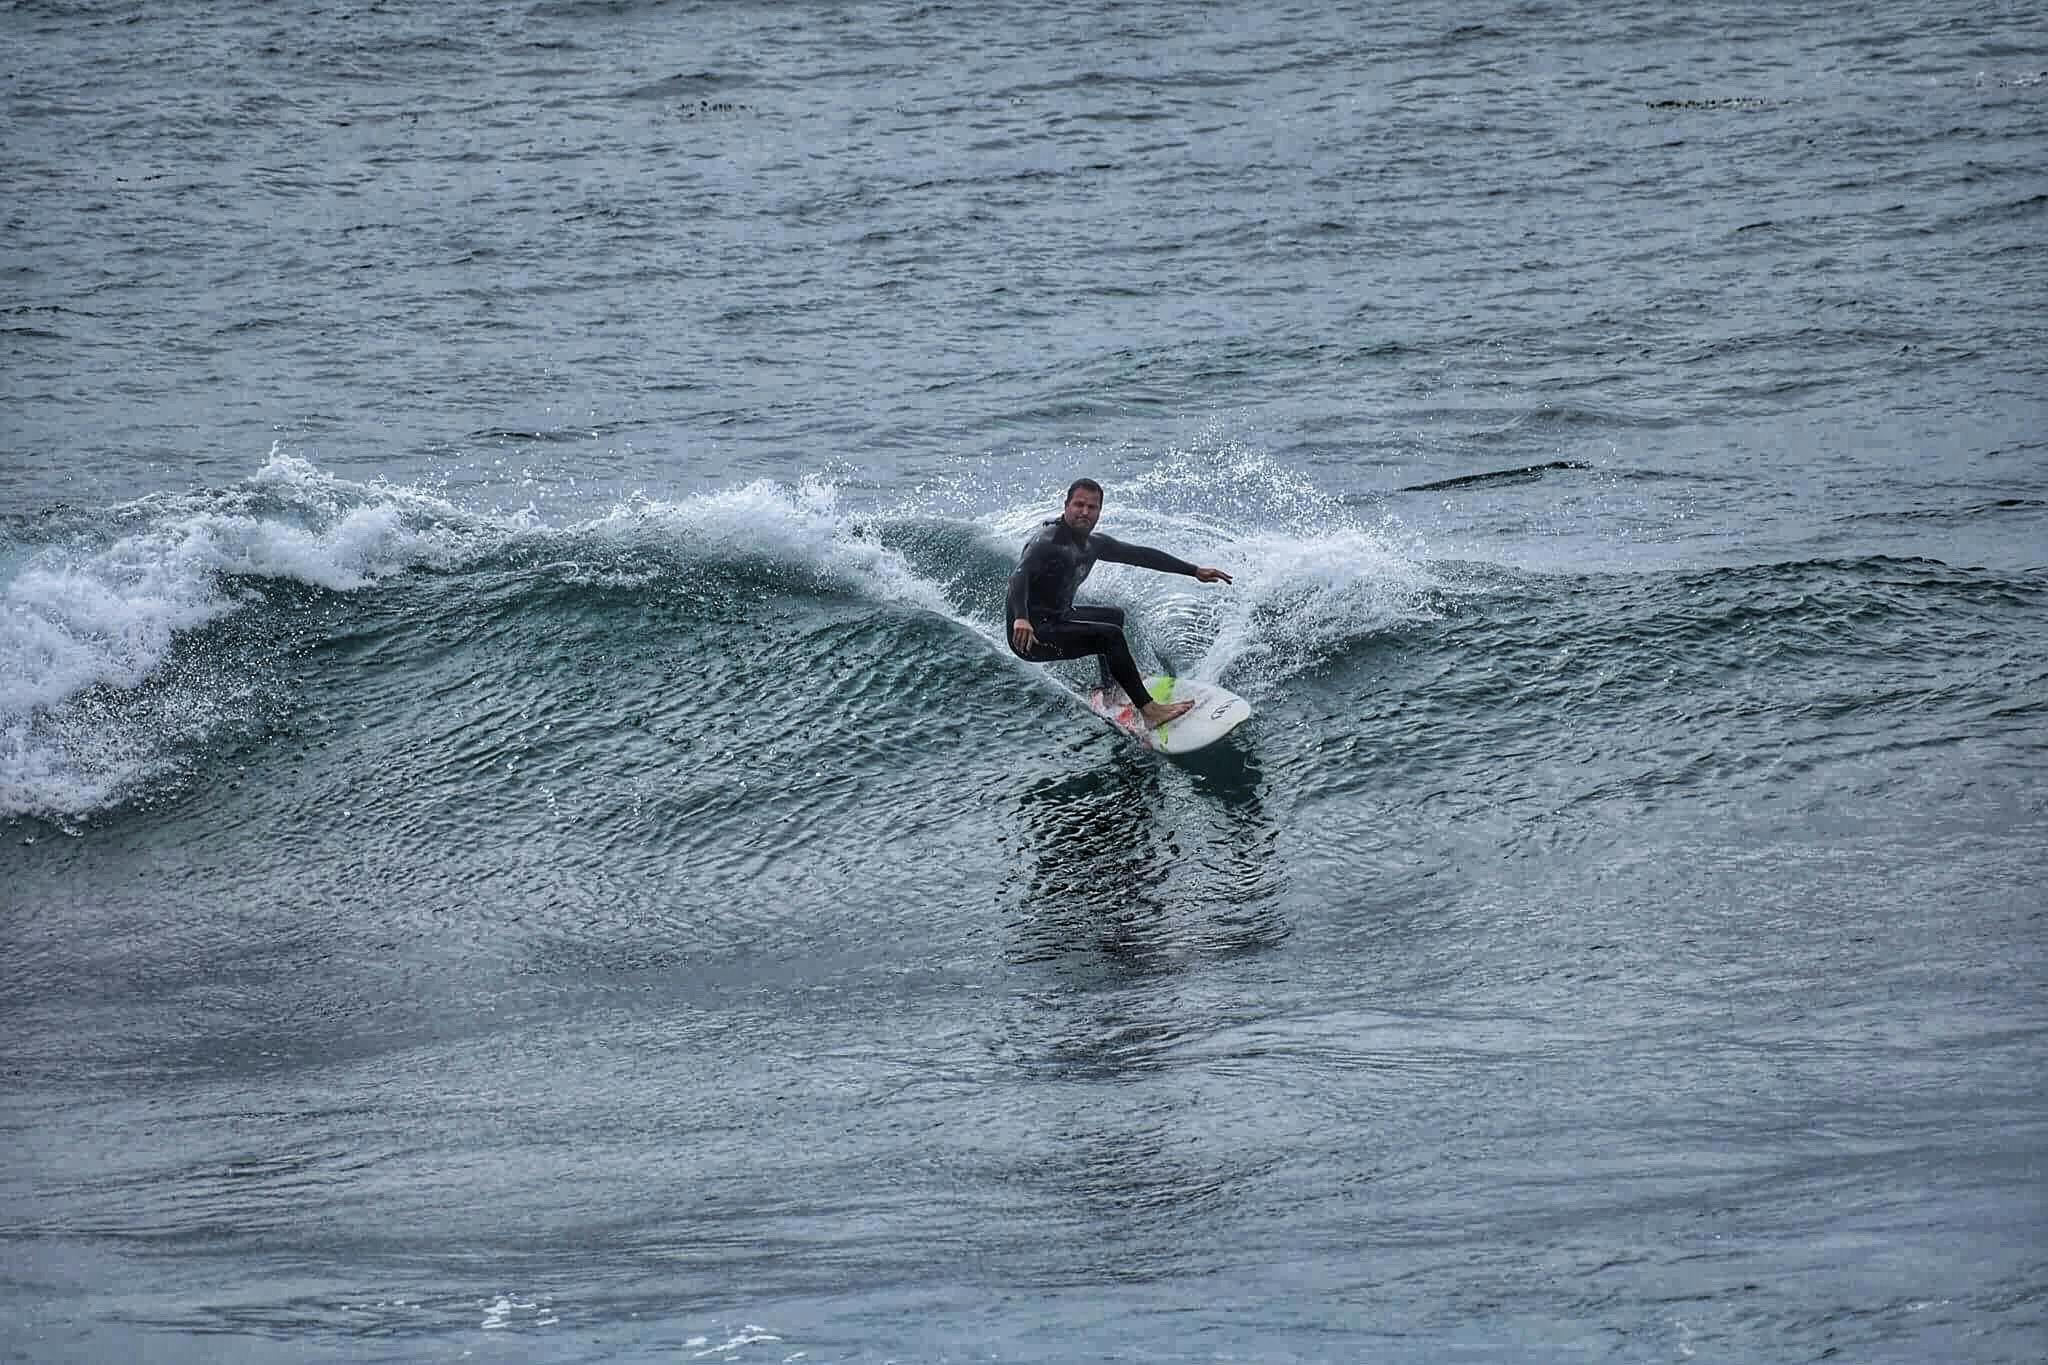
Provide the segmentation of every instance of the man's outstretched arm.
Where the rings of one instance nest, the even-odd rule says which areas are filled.
[[[1152,547],[1124,543],[1097,531],[1090,539],[1090,549],[1103,561],[1129,564],[1162,572],[1175,573],[1193,577],[1203,582],[1232,582],[1232,576],[1221,569],[1197,565]]]

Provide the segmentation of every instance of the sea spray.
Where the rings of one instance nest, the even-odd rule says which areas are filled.
[[[237,659],[201,659],[188,652],[192,639],[210,625],[262,601],[266,585],[293,584],[334,592],[351,592],[415,567],[452,567],[474,550],[474,521],[453,506],[411,491],[351,484],[322,475],[303,459],[276,453],[250,480],[227,490],[150,497],[109,509],[92,524],[69,527],[60,540],[17,547],[11,574],[0,586],[0,814],[73,817],[122,798],[163,770],[177,748],[203,739],[248,700]]]
[[[897,552],[882,543],[875,519],[853,515],[842,506],[839,486],[824,476],[808,473],[791,486],[767,479],[678,500],[658,500],[640,496],[612,509],[587,526],[588,533],[616,544],[656,545],[700,564],[716,564],[726,571],[749,568],[803,583],[904,603],[950,617],[956,612],[936,584],[915,572]]]
[[[1455,586],[1422,558],[1422,548],[1391,519],[1363,514],[1361,509],[1220,429],[1206,431],[1191,447],[1158,453],[1106,490],[1101,530],[1232,574],[1231,585],[1198,585],[1186,578],[1107,564],[1097,566],[1082,597],[1126,607],[1135,633],[1186,676],[1224,684],[1253,696],[1378,632],[1409,622],[1437,619],[1437,602]],[[1063,484],[1032,502],[1010,505],[980,519],[991,543],[1011,555],[1036,526],[1056,513]]]

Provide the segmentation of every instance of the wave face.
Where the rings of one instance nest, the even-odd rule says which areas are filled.
[[[542,688],[578,674],[608,675],[683,656],[701,673],[692,701],[712,729],[799,712],[822,716],[882,700],[934,725],[989,666],[1013,669],[1010,684],[1057,696],[1050,679],[1077,673],[1023,667],[1001,649],[998,617],[1011,558],[1042,508],[1003,508],[965,519],[911,510],[851,513],[828,480],[759,481],[673,503],[639,497],[569,523],[463,509],[436,492],[339,480],[295,456],[276,455],[251,479],[218,491],[146,499],[93,516],[54,514],[19,525],[4,578],[1,813],[76,821],[187,790],[217,757],[310,706],[338,637],[375,651],[382,664],[373,705],[486,668],[480,654],[495,638],[554,642],[570,631],[590,641],[575,659],[557,645],[526,670]],[[1233,529],[1184,509],[1194,486],[1163,473],[1152,487],[1176,492],[1147,506],[1147,484],[1134,485],[1122,518],[1129,534],[1228,557],[1240,567],[1241,591],[1224,595],[1106,565],[1090,588],[1148,623],[1147,644],[1186,674],[1265,689],[1385,627],[1434,615],[1439,578],[1327,500],[1263,529]],[[1286,502],[1271,468],[1237,470],[1236,504]],[[813,632],[848,615],[886,633],[886,649],[860,633],[820,642]]]
[[[373,712],[396,733],[441,733],[447,718],[430,701],[461,685],[464,706],[555,710],[566,689],[614,719],[619,708],[658,708],[691,739],[863,730],[885,717],[900,736],[948,733],[969,709],[996,725],[1046,730],[1081,666],[1022,666],[1000,644],[1001,597],[1016,548],[1044,513],[1042,500],[958,515],[961,492],[855,513],[826,479],[759,481],[678,501],[636,498],[572,522],[465,509],[437,491],[348,482],[282,453],[239,485],[17,523],[3,582],[0,813],[74,824],[184,796],[310,713]],[[1620,783],[1685,782],[1723,752],[1740,768],[1798,761],[1806,748],[1873,755],[1968,738],[2015,743],[2037,714],[2012,688],[2032,676],[2020,623],[2041,606],[2040,576],[1880,556],[1652,573],[1542,573],[1420,556],[1412,539],[1244,452],[1225,470],[1172,462],[1118,489],[1117,534],[1234,567],[1231,590],[1106,564],[1086,591],[1129,610],[1146,659],[1238,690],[1272,715],[1259,744],[1265,761],[1311,766],[1313,721],[1289,714],[1315,695],[1346,701],[1340,741],[1367,734],[1381,761],[1481,768],[1532,726],[1603,743],[1654,734],[1673,766],[1646,765]],[[1302,777],[1340,786],[1381,763],[1340,763]],[[993,688],[1017,695],[1013,705],[972,702]],[[597,688],[632,677],[644,694]],[[1488,786],[1531,782],[1508,771]]]

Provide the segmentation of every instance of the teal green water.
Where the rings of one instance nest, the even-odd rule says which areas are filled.
[[[0,384],[0,1355],[27,1360],[2036,1360],[2043,1340],[2044,632],[2043,41],[2030,13],[1532,6],[1477,22],[1445,10],[549,4],[384,11],[233,5],[185,11],[110,2],[0,10],[10,49]],[[1141,661],[1241,692],[1255,716],[1212,750],[1162,760],[1100,724],[1073,690],[1088,670],[1025,666],[1001,643],[1003,588],[1022,540],[1080,473],[1107,485],[1103,529],[1232,572],[1228,588],[1106,566],[1085,591],[1130,613]]]

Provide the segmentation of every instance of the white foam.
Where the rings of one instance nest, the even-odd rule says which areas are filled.
[[[717,1355],[728,1355],[750,1345],[782,1342],[783,1338],[757,1325],[747,1324],[727,1340],[695,1351],[692,1358],[701,1359]],[[686,1345],[693,1346],[708,1342],[708,1338],[692,1338]]]
[[[538,573],[614,586],[640,586],[659,574],[634,551],[773,563],[824,586],[924,609],[971,627],[935,585],[877,539],[870,524],[842,508],[839,488],[822,476],[805,477],[793,486],[767,480],[670,502],[636,498],[586,522],[561,528],[545,526],[532,510],[494,517],[471,513],[420,489],[337,480],[295,456],[274,452],[260,471],[231,490],[149,498],[109,510],[102,522],[130,529],[124,534],[39,547],[5,561],[13,571],[0,586],[0,815],[78,816],[116,800],[155,773],[174,741],[202,736],[235,701],[232,679],[191,680],[177,696],[161,676],[179,637],[239,610],[258,596],[253,581],[288,581],[348,593],[417,567],[451,568],[506,546],[531,546],[550,556]],[[120,708],[91,705],[92,698],[147,689],[149,701]]]
[[[242,579],[286,580],[347,592],[411,568],[459,561],[470,539],[455,508],[420,494],[347,483],[322,475],[303,460],[275,453],[247,483],[225,492],[152,497],[111,509],[106,521],[135,529],[109,538],[76,538],[19,554],[0,592],[0,814],[77,815],[105,803],[147,772],[165,746],[142,736],[105,733],[106,716],[81,712],[85,700],[106,689],[134,692],[160,673],[179,636],[242,608],[254,596]],[[133,723],[202,730],[212,700],[196,696],[162,699],[129,715]]]
[[[937,584],[920,577],[898,553],[876,540],[869,522],[843,509],[839,488],[822,475],[805,475],[793,486],[766,479],[672,503],[641,499],[615,510],[594,526],[616,528],[652,523],[664,536],[688,545],[693,551],[743,560],[766,560],[811,577],[821,585],[838,587],[885,601],[902,602],[957,620],[957,613]]]
[[[1212,433],[1196,450],[1171,452],[1123,480],[1109,482],[1100,528],[1106,533],[1231,573],[1232,584],[1200,585],[1185,577],[1108,564],[1097,566],[1083,597],[1124,606],[1161,653],[1171,655],[1184,676],[1252,691],[1315,665],[1337,650],[1402,622],[1434,618],[1433,598],[1447,586],[1390,525],[1368,524],[1342,501],[1263,453]],[[1004,509],[981,519],[992,541],[1010,553],[1058,509],[1064,484],[1033,502]]]
[[[1409,559],[1371,531],[1349,530],[1299,537],[1261,535],[1238,542],[1234,584],[1213,600],[1209,642],[1187,673],[1196,679],[1273,682],[1317,664],[1333,653],[1376,632],[1436,615],[1429,595],[1442,585],[1427,568]]]

